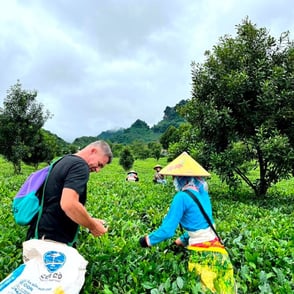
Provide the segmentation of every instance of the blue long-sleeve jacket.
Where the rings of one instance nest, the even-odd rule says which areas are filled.
[[[167,214],[164,218],[160,227],[148,235],[150,245],[154,245],[160,242],[170,238],[174,236],[176,229],[180,223],[184,229],[188,231],[195,231],[208,228],[209,226],[198,206],[194,201],[187,193],[181,191],[176,193],[172,201],[171,205]],[[208,215],[212,223],[214,222],[212,215],[212,209],[209,195],[207,191],[202,186],[198,192],[191,189],[190,191],[198,198],[204,209]],[[180,237],[182,242],[187,245],[189,236],[187,232]]]

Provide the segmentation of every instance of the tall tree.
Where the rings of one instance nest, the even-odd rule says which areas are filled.
[[[289,40],[289,32],[282,33],[279,39],[272,37],[264,27],[259,29],[247,18],[237,27],[237,34],[235,38],[227,35],[221,38],[219,44],[213,47],[212,52],[206,51],[206,61],[202,64],[192,63],[192,96],[187,105],[182,108],[181,113],[190,123],[200,131],[200,136],[205,142],[206,153],[219,176],[231,186],[243,180],[252,188],[257,196],[263,197],[271,185],[289,176],[291,169],[294,165],[294,110],[294,43]],[[259,172],[258,178],[254,179],[248,175],[255,162]]]
[[[178,130],[175,126],[172,125],[168,127],[168,128],[165,132],[160,138],[160,140],[159,140],[164,149],[168,149],[170,144],[173,143],[177,142],[180,138],[180,134]]]
[[[3,108],[0,113],[0,153],[9,161],[13,163],[15,173],[21,173],[21,162],[24,157],[26,157],[30,150],[36,140],[35,139],[43,125],[50,116],[49,111],[45,111],[42,104],[36,102],[37,92],[35,91],[29,91],[23,90],[19,81],[15,85],[11,87],[6,98],[4,99]]]
[[[29,152],[25,154],[22,160],[27,164],[32,165],[37,169],[40,162],[47,162],[49,165],[51,161],[55,156],[62,154],[60,151],[60,147],[58,146],[58,142],[56,137],[49,132],[42,129],[41,129],[35,137],[34,140],[33,145],[29,148]]]
[[[133,143],[129,145],[129,149],[130,148],[135,160],[138,159],[146,159],[150,157],[150,151],[148,147],[144,142],[140,141],[134,141]]]
[[[125,147],[122,151],[120,156],[119,163],[123,168],[126,171],[132,168],[134,161],[135,161],[133,156],[131,152],[128,147]]]
[[[190,123],[183,123],[178,127],[177,131],[179,135],[179,139],[170,143],[168,150],[168,156],[167,161],[169,162],[177,157],[184,151],[188,152],[194,159],[207,169],[209,169],[210,165],[209,161],[205,158],[203,150],[204,150],[204,144],[199,135],[199,130],[191,125]]]
[[[162,147],[160,143],[158,142],[150,142],[149,144],[148,142],[148,147],[150,151],[150,155],[151,157],[156,159],[158,161],[161,156]]]

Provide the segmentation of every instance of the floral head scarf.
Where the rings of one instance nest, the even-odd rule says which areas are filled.
[[[174,183],[173,181],[176,190],[179,191],[184,190],[190,188],[194,189],[200,192],[201,193],[202,192],[201,190],[203,189],[207,191],[208,189],[207,184],[203,178],[199,177],[180,176],[174,176]]]

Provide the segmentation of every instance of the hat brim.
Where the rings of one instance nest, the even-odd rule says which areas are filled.
[[[137,175],[137,172],[133,171],[130,171],[126,174],[132,174],[132,173]]]
[[[159,173],[163,175],[180,176],[197,176],[206,177],[210,176],[210,173],[209,173],[197,162],[186,152],[184,152],[180,155],[160,171]]]
[[[158,168],[161,168],[162,170],[162,166],[161,165],[158,165],[154,166],[153,170],[154,168],[154,170]]]

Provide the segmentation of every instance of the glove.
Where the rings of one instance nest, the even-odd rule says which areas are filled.
[[[149,247],[146,240],[146,236],[144,236],[140,238],[139,241],[139,242],[142,248],[143,247],[144,248]]]

